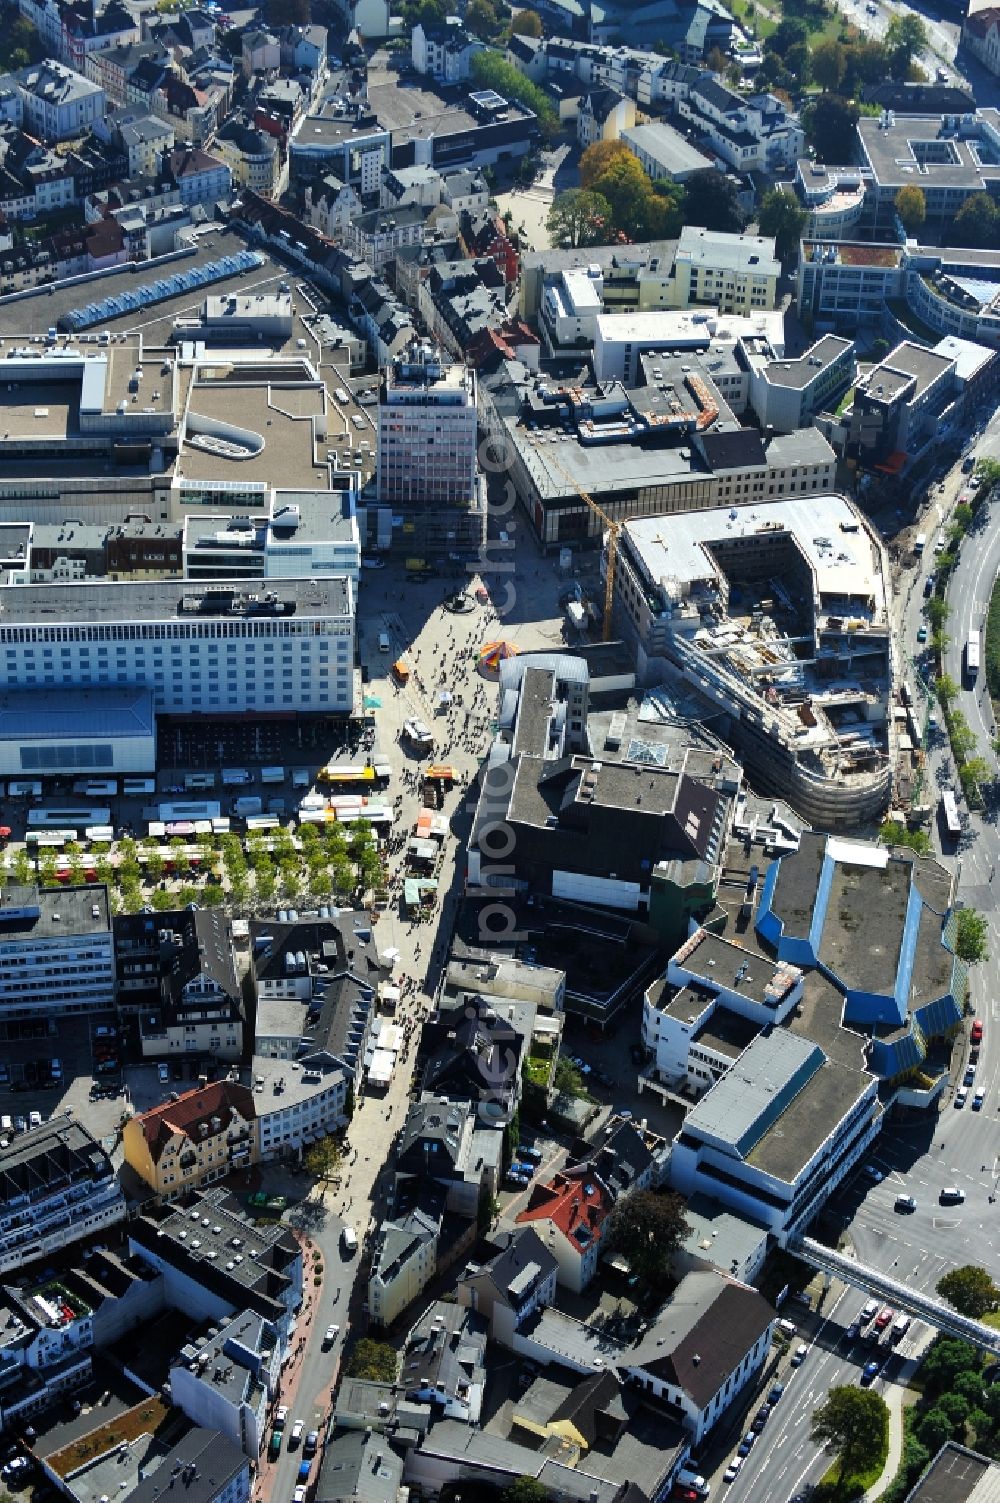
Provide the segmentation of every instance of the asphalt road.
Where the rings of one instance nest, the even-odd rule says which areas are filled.
[[[935,807],[931,833],[940,856],[958,875],[960,901],[987,914],[990,960],[972,970],[972,1002],[985,1027],[975,1083],[987,1089],[983,1110],[957,1106],[954,1097],[968,1058],[966,1039],[957,1044],[951,1080],[937,1117],[887,1126],[869,1159],[886,1177],[877,1185],[859,1172],[833,1198],[829,1210],[840,1217],[859,1260],[905,1281],[915,1289],[932,1292],[943,1273],[966,1262],[994,1268],[1000,1259],[1000,1222],[989,1196],[1000,1193],[1000,922],[995,902],[1000,873],[1000,830],[994,817],[963,811],[963,834],[956,849],[941,849],[941,830],[936,817],[941,788],[956,785],[955,770],[943,732],[927,734],[927,770],[923,797]],[[832,1385],[857,1382],[870,1349],[844,1341],[844,1332],[866,1303],[863,1294],[834,1285],[819,1327],[809,1336],[810,1352],[800,1370],[779,1372],[788,1388],[734,1483],[724,1491],[732,1503],[766,1494],[783,1503],[822,1476],[831,1459],[808,1439],[810,1416]],[[1000,571],[1000,499],[992,501],[974,536],[966,539],[950,585],[946,671],[962,685],[962,655],[970,626],[982,630],[994,579]],[[934,491],[917,525],[928,534],[928,548],[916,566],[903,574],[894,601],[902,660],[911,663],[906,673],[919,693],[920,676],[929,672],[929,656],[916,634],[925,621],[924,581],[935,566],[933,543],[968,480],[957,465]],[[992,714],[982,682],[961,688],[959,702],[992,765]],[[993,415],[976,446],[976,456],[1000,457],[1000,415]],[[927,1328],[915,1321],[897,1351],[903,1359],[927,1339]],[[964,1190],[965,1203],[943,1208],[938,1197],[945,1184]],[[918,1206],[911,1214],[896,1213],[893,1202],[901,1192],[914,1196]],[[922,722],[936,704],[920,695]],[[878,1378],[874,1387],[884,1393],[886,1380]],[[794,1310],[784,1312],[806,1325]]]

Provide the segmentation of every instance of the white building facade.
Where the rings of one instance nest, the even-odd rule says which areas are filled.
[[[162,580],[140,584],[106,582],[20,586],[5,592],[5,612],[0,637],[7,682],[11,687],[52,686],[77,688],[141,683],[152,689],[155,712],[176,714],[317,712],[348,713],[353,707],[354,592],[350,578],[278,579],[268,591],[249,592],[227,581]]]

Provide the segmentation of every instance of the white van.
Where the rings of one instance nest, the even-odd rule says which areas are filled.
[[[710,1485],[705,1477],[686,1467],[682,1467],[678,1473],[676,1479],[677,1484],[693,1490],[703,1497],[708,1497],[710,1492]]]
[[[345,1253],[352,1256],[357,1251],[358,1243],[357,1234],[352,1226],[346,1225],[342,1228],[341,1237],[341,1241],[343,1249]]]
[[[390,653],[390,638],[388,633],[383,632],[379,634],[378,641],[379,651],[383,653]]]

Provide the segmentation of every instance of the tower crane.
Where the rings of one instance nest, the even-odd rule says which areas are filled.
[[[614,599],[614,578],[618,544],[622,523],[613,521],[602,508],[579,483],[561,462],[552,455],[545,455],[547,459],[558,469],[576,493],[603,524],[608,533],[607,567],[602,632],[602,641],[610,640],[612,612]]]

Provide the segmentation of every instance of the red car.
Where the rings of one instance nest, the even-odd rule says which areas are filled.
[[[975,1017],[972,1024],[970,1036],[970,1044],[977,1045],[981,1044],[983,1036],[983,1021]]]
[[[886,1329],[895,1318],[895,1311],[890,1307],[884,1307],[880,1312],[876,1318],[875,1325],[880,1331]]]

